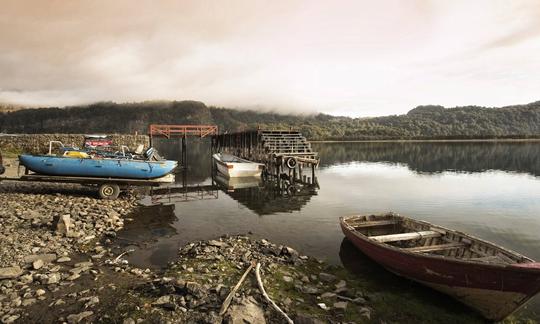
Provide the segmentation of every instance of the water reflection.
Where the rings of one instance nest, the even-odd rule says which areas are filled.
[[[197,200],[210,200],[219,198],[219,189],[213,182],[209,185],[200,184],[192,185],[187,185],[185,181],[181,184],[174,184],[150,190],[147,196],[141,199],[140,203],[145,206],[162,205],[174,205],[181,202],[187,202]],[[185,174],[180,176],[185,177]]]
[[[385,162],[406,164],[410,169],[420,173],[436,173],[445,171],[482,172],[488,170],[499,170],[526,173],[540,177],[540,142],[534,142],[412,142],[365,142],[363,143],[313,143],[313,148],[321,157],[321,167],[327,167],[333,165],[358,161],[369,162]]]
[[[370,298],[381,298],[397,294],[406,296],[410,296],[421,303],[440,310],[450,310],[454,313],[466,315],[470,316],[471,310],[465,306],[458,303],[450,297],[446,295],[415,282],[393,274],[374,262],[361,252],[347,239],[343,239],[340,246],[339,256],[343,266],[352,274],[358,274],[360,277],[369,278],[369,282],[365,282],[372,291],[380,291],[383,286],[385,292],[381,294],[373,293]],[[410,320],[406,315],[407,309],[403,310],[402,319],[394,319],[395,322],[401,322]],[[477,317],[480,321],[480,316]]]
[[[180,177],[177,176],[177,182],[185,181],[189,184],[207,183],[212,173],[211,147],[209,138],[203,138],[189,137],[187,140],[187,165],[183,166],[184,170],[180,168],[177,170]],[[170,139],[164,139],[156,138],[153,145],[157,148],[161,155],[169,159],[180,161],[182,155],[181,150],[181,140],[176,138]],[[186,175],[182,176],[183,171]]]
[[[217,174],[216,181],[225,193],[255,213],[260,216],[286,212],[300,211],[310,200],[312,196],[317,195],[317,189],[313,186],[307,186],[299,184],[295,185],[293,189],[289,187],[285,189],[281,187],[274,181],[268,181],[264,182],[259,178],[236,178],[228,179]]]
[[[179,232],[173,225],[178,219],[175,214],[175,205],[154,205],[154,206],[139,207],[135,220],[125,222],[124,228],[118,232],[115,243],[118,245],[118,252],[126,250],[132,250],[129,256],[130,263],[139,264],[158,264],[163,265],[174,258],[176,254],[176,245],[154,244],[164,238],[174,237]]]
[[[176,256],[177,249],[187,242],[214,238],[224,234],[244,234],[250,232],[256,237],[266,238],[277,243],[293,246],[303,253],[343,265],[352,272],[361,271],[380,278],[381,289],[395,289],[419,297],[423,290],[415,284],[391,275],[362,256],[344,242],[338,221],[340,216],[362,213],[378,213],[391,211],[465,232],[501,245],[536,259],[540,259],[540,159],[540,143],[348,143],[314,144],[314,148],[321,155],[321,167],[316,171],[321,188],[316,191],[306,188],[292,194],[258,180],[229,180],[212,177],[212,167],[208,143],[200,140],[200,147],[189,145],[188,160],[191,164],[185,171],[186,179],[176,184],[184,190],[173,194],[180,194],[180,200],[169,199],[166,203],[176,207],[168,216],[157,216],[155,223],[144,223],[146,216],[134,215],[135,222],[144,221],[139,230],[127,236],[155,240],[150,244],[145,244],[130,261],[141,267],[160,267]],[[196,199],[201,188],[215,189],[219,192],[214,199]],[[180,157],[178,145],[174,147],[157,147],[167,158]],[[527,315],[535,317],[540,307],[539,298],[527,307]],[[159,215],[151,208],[161,208],[156,206],[148,209],[145,213]]]

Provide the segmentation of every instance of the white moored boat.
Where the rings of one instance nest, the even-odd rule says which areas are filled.
[[[260,176],[264,168],[264,164],[254,162],[244,159],[229,154],[219,153],[213,154],[213,158],[216,162],[218,171],[224,175],[228,177],[253,177]]]

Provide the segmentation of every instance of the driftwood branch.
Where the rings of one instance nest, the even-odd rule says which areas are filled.
[[[221,316],[223,316],[227,310],[231,302],[233,297],[236,292],[240,287],[246,278],[249,273],[253,268],[253,263],[252,263],[242,276],[238,282],[235,286],[230,292],[228,296],[226,298],[221,307],[219,314]]]
[[[288,323],[293,324],[295,324],[294,323],[290,317],[283,311],[282,311],[276,303],[270,299],[263,286],[263,285],[260,274],[260,263],[257,263],[256,268],[256,276],[259,287],[261,292],[267,301],[271,304],[274,309],[285,317]]]
[[[129,249],[131,250],[127,250],[122,253],[115,258],[112,263],[118,263],[121,257],[128,253],[134,252],[136,250],[132,249]]]

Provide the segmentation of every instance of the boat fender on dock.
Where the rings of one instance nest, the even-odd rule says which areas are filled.
[[[296,158],[292,157],[289,157],[288,159],[287,157],[286,164],[289,169],[293,169],[297,166],[297,162]]]

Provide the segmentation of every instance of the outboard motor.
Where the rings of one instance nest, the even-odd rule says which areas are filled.
[[[153,156],[154,156],[155,150],[155,149],[151,147],[149,148],[148,148],[144,154],[144,157],[148,160],[152,160]]]

